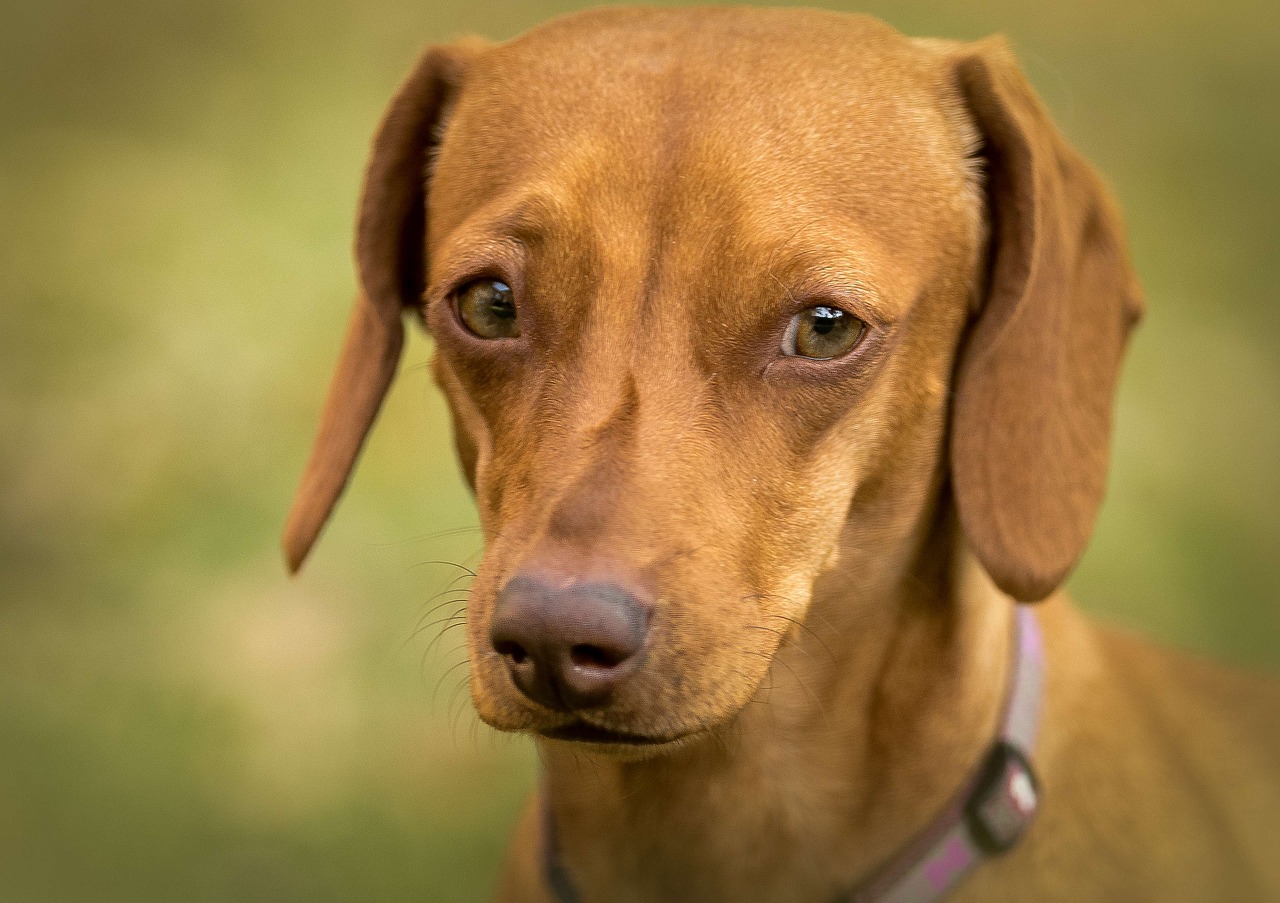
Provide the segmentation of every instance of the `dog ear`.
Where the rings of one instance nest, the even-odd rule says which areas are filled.
[[[355,255],[360,286],[315,441],[283,531],[283,548],[290,572],[298,571],[344,489],[357,458],[396,371],[404,338],[402,312],[420,305],[426,272],[425,249],[426,182],[430,155],[441,134],[443,117],[457,92],[468,63],[480,51],[479,41],[428,50],[401,86],[386,111],[374,139],[358,209]]]
[[[990,268],[985,297],[961,351],[956,375],[951,442],[951,471],[960,520],[969,543],[997,586],[1018,600],[1035,601],[1052,594],[1074,567],[1090,536],[1105,489],[1114,392],[1126,337],[1142,314],[1141,290],[1131,267],[1119,211],[1100,179],[1056,130],[1004,42],[997,37],[963,49],[956,60],[959,89],[982,138],[991,231]]]

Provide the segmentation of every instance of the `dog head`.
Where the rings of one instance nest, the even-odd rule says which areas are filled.
[[[754,695],[791,626],[805,617],[817,578],[830,569],[889,598],[946,505],[955,504],[965,539],[995,583],[1018,600],[1042,599],[1063,581],[1085,546],[1104,490],[1113,392],[1126,335],[1141,311],[1117,212],[1102,184],[1058,134],[1001,41],[964,45],[907,39],[872,19],[814,12],[713,9],[694,11],[606,10],[558,20],[504,45],[468,43],[429,50],[395,96],[376,137],[359,214],[357,257],[361,289],[318,439],[286,530],[286,555],[298,567],[335,503],[397,365],[404,312],[420,313],[436,343],[434,371],[451,407],[462,468],[474,491],[487,544],[467,613],[474,699],[482,718],[499,728],[629,746],[668,742],[725,722]]]

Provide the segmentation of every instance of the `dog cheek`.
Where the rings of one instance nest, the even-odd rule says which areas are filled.
[[[478,716],[484,723],[496,729],[506,731],[526,731],[535,727],[533,715],[526,706],[521,703],[500,658],[488,647],[488,629],[486,625],[483,630],[469,630],[469,685],[472,702]]]
[[[497,730],[511,732],[529,731],[535,727],[531,714],[499,686],[495,686],[493,681],[504,678],[494,670],[477,668],[473,663],[473,671],[470,683],[471,698],[478,717],[487,725]]]
[[[477,458],[475,495],[478,512],[487,542],[491,546],[500,539],[526,535],[518,522],[527,520],[531,512],[535,511],[533,475],[535,448],[529,444],[510,440],[524,435],[527,431],[514,426],[524,419],[515,409],[504,412],[501,420],[485,423]],[[493,436],[508,437],[506,442],[493,442]],[[509,554],[519,553],[523,549],[513,548]]]
[[[501,659],[492,649],[489,637],[493,611],[498,588],[506,576],[492,571],[489,561],[500,560],[504,551],[502,540],[496,540],[490,547],[477,569],[478,573],[469,588],[466,609],[467,678],[473,705],[482,721],[499,730],[519,730],[528,727],[528,712],[519,702]]]
[[[765,682],[775,654],[788,631],[789,619],[798,614],[793,587],[770,585],[767,592],[757,592],[743,584],[723,587],[715,594],[720,604],[699,606],[689,614],[687,625],[680,633],[671,657],[681,670],[679,685],[681,698],[678,703],[684,709],[687,718],[706,724],[723,723],[747,705]]]
[[[453,433],[455,448],[462,472],[478,501],[483,498],[482,477],[492,456],[491,434],[486,420],[465,385],[438,351],[433,357],[431,363],[434,379],[446,399]],[[481,519],[484,520],[484,509],[481,505]]]
[[[845,538],[861,484],[861,473],[856,461],[850,461],[847,454],[844,461],[829,455],[820,460],[803,479],[797,478],[794,484],[806,484],[806,492],[792,491],[802,501],[775,539],[776,546],[789,551],[789,558],[775,562],[776,571],[769,580],[776,586],[772,594],[785,604],[787,616],[801,618],[807,613],[814,582],[823,575],[838,569],[846,557]]]
[[[835,571],[839,568],[841,559],[841,547],[839,543],[834,543],[828,553],[819,569],[819,576]]]

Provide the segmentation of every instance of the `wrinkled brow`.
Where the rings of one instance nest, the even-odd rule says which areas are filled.
[[[430,286],[441,286],[490,267],[503,265],[515,269],[521,268],[529,253],[544,245],[551,235],[572,232],[568,205],[557,190],[544,186],[529,186],[514,197],[505,196],[484,205],[467,216],[447,233],[438,249],[431,256]]]
[[[764,276],[797,309],[832,301],[848,307],[864,321],[877,326],[890,326],[898,315],[892,276],[876,265],[877,254],[860,240],[850,236],[843,241],[827,241],[812,237],[795,239],[776,246],[768,256]]]
[[[452,231],[447,240],[452,245],[456,234],[466,237],[502,237],[532,244],[538,243],[548,232],[560,230],[571,221],[571,202],[556,187],[535,185],[521,189],[513,195],[508,192],[467,215]]]

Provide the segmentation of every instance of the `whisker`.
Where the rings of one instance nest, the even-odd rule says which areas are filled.
[[[458,587],[457,585],[460,581],[474,579],[469,574],[463,573],[457,575],[446,584],[443,588],[422,602],[423,607],[430,604],[442,595],[453,591],[470,592],[471,587]]]
[[[762,612],[763,616],[784,620],[810,634],[822,647],[833,664],[839,661],[823,638],[809,625],[803,621],[783,614],[767,612]],[[774,594],[759,592],[745,595],[741,597],[741,601],[754,600],[776,600],[780,598]],[[828,628],[832,628],[830,622],[823,618],[822,619]],[[821,614],[814,614],[818,617],[822,617]]]
[[[451,724],[456,722],[457,718],[460,717],[466,706],[469,695],[461,692],[470,689],[470,676],[466,675],[457,685],[451,693],[447,710],[449,714]],[[453,715],[453,706],[461,700],[457,713]]]
[[[810,690],[805,682],[800,678],[798,674],[785,659],[775,657],[773,661],[782,665],[786,668],[795,680],[810,703],[817,707],[822,716],[825,721],[829,722],[830,718],[825,706]]]
[[[435,605],[418,618],[418,624],[430,617],[436,612],[448,605],[455,604],[461,604],[465,606],[469,600],[469,590],[464,595],[447,599]]]
[[[465,597],[447,600],[422,618],[415,627],[406,641],[406,643],[437,624],[445,623],[458,615],[459,610],[465,610],[467,601]],[[452,604],[458,607],[452,612],[427,623],[422,622],[432,613],[447,604]]]
[[[482,532],[483,528],[478,525],[472,526],[462,526],[396,540],[369,543],[372,547],[380,548],[399,547],[454,536]]]
[[[838,660],[835,655],[822,637],[811,627],[802,621],[783,614],[766,614],[766,616],[783,620],[798,627],[813,637],[821,645],[834,665]]]
[[[415,628],[411,636],[414,637],[433,626],[446,622],[456,616],[459,610],[465,610],[467,599],[466,597],[461,597],[448,600],[435,608],[433,612],[447,604],[454,604],[459,608],[451,613],[427,623],[419,623]],[[429,616],[429,612],[424,618]]]
[[[432,648],[436,646],[448,631],[457,627],[465,627],[466,623],[465,613],[461,618],[443,628],[431,641],[424,652],[424,656],[429,655]]]
[[[784,641],[787,637],[787,632],[778,630],[777,629],[762,625],[745,625],[745,629],[757,630],[761,630],[769,632],[779,637]]]
[[[431,699],[431,707],[435,708],[437,704],[438,693],[445,679],[460,667],[469,666],[470,662],[469,658],[465,658],[451,666],[442,674],[433,691]]]
[[[411,570],[430,565],[442,565],[454,567],[463,571],[469,576],[473,578],[477,576],[475,572],[468,567],[453,561],[436,559],[419,562],[409,566],[408,569]]]

